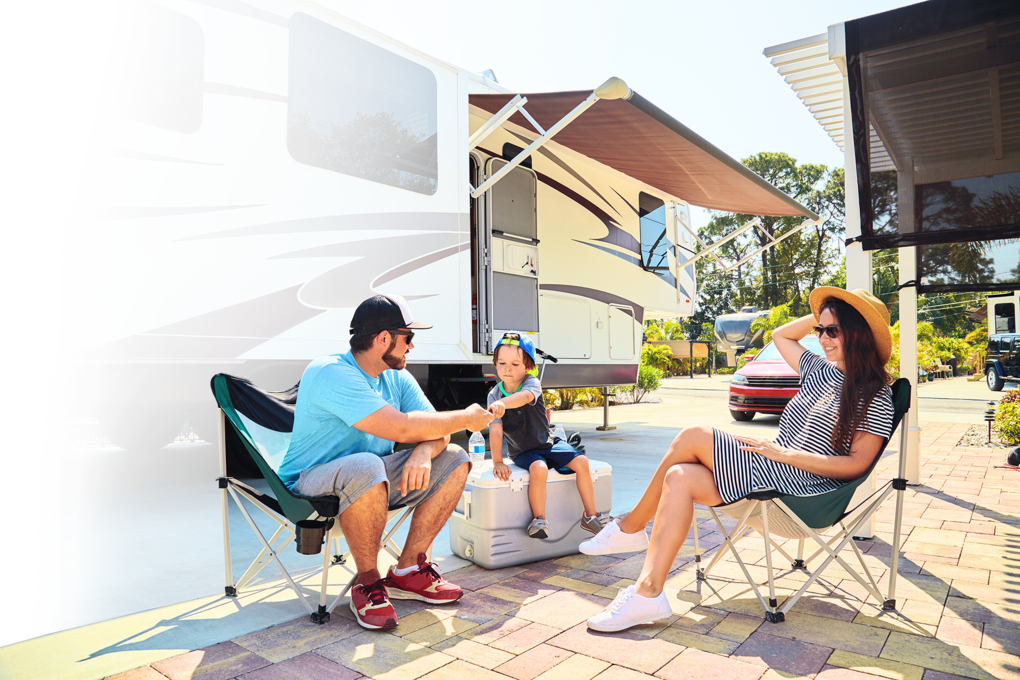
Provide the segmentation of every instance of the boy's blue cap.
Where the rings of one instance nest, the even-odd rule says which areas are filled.
[[[493,354],[495,355],[500,345],[511,345],[518,346],[531,357],[533,361],[537,364],[537,360],[533,341],[524,334],[519,332],[515,332],[511,331],[504,334],[495,347]]]

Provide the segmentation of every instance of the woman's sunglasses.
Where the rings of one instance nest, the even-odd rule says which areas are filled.
[[[827,325],[829,326],[815,325],[812,329],[815,334],[820,338],[826,334],[831,338],[838,338],[840,331],[840,327],[837,325]]]

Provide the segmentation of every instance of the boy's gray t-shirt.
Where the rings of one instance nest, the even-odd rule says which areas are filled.
[[[518,391],[531,391],[536,398],[530,403],[520,408],[507,409],[501,418],[494,419],[491,423],[500,423],[503,427],[504,440],[509,458],[513,460],[522,453],[535,450],[550,449],[554,443],[553,430],[550,426],[547,416],[540,381],[533,376],[527,374]],[[489,393],[487,405],[491,405],[505,396],[501,390],[502,383],[498,383]]]

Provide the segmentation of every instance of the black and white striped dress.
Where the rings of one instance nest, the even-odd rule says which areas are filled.
[[[826,455],[842,455],[832,447],[831,440],[838,418],[843,375],[834,365],[810,351],[805,351],[800,358],[801,388],[782,413],[776,444],[787,448]],[[835,489],[849,481],[827,478],[767,459],[759,454],[741,449],[741,443],[731,435],[713,428],[714,435],[713,454],[714,479],[724,503],[732,503],[758,489],[774,489],[783,493],[801,496],[817,495]],[[891,387],[884,386],[875,397],[858,429],[887,438],[891,437],[893,414]]]

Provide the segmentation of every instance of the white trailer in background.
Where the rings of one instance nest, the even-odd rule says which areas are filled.
[[[509,93],[492,80],[437,60],[313,3],[284,0],[223,1],[135,0],[122,3],[103,43],[112,45],[93,137],[77,207],[63,237],[64,316],[73,339],[71,417],[99,420],[108,439],[129,449],[159,448],[188,424],[206,439],[216,430],[209,380],[217,371],[241,375],[270,390],[293,386],[309,359],[347,350],[349,320],[356,305],[374,293],[398,293],[409,299],[414,315],[435,325],[416,337],[408,366],[440,409],[482,398],[493,344],[504,330],[523,330],[560,362],[546,368],[546,387],[630,385],[636,379],[644,318],[691,315],[696,294],[689,203],[733,212],[815,216],[613,78],[597,91],[533,94]]]

